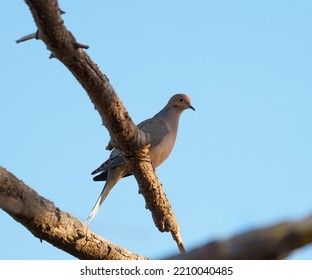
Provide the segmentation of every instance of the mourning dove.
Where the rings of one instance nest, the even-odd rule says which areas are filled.
[[[186,109],[191,109],[195,111],[194,107],[191,105],[189,97],[184,94],[177,94],[172,96],[165,107],[153,117],[142,122],[138,126],[138,128],[149,135],[149,143],[150,145],[148,155],[150,158],[151,162],[155,168],[157,167],[166,160],[171,152],[175,142],[177,134],[179,119],[182,112]],[[111,153],[109,159],[104,162],[99,168],[92,172],[92,175],[99,173],[101,173],[92,179],[95,181],[106,181],[106,182],[100,195],[88,217],[86,223],[89,223],[94,217],[98,211],[102,203],[105,199],[110,191],[121,178],[131,175],[121,152],[116,147]]]

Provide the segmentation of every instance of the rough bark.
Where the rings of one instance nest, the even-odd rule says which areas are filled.
[[[61,61],[76,78],[83,87],[100,115],[103,123],[108,130],[114,147],[119,148],[125,157],[130,170],[134,175],[138,183],[140,192],[144,197],[146,203],[146,207],[151,211],[154,222],[158,229],[162,232],[170,232],[179,247],[180,251],[184,251],[182,240],[179,234],[179,229],[178,224],[171,207],[164,193],[161,185],[147,156],[148,148],[148,136],[135,126],[108,79],[99,69],[95,63],[90,58],[83,49],[88,47],[77,42],[74,36],[67,30],[61,17],[62,12],[60,9],[56,0],[24,0],[30,9],[38,29],[36,36],[30,37],[41,39],[46,45],[51,52],[51,56]],[[17,40],[20,42],[24,40]]]
[[[0,208],[6,212],[13,218],[27,228],[33,235],[41,240],[45,240],[54,246],[70,254],[79,259],[137,260],[146,258],[130,252],[106,240],[92,232],[87,226],[69,214],[61,210],[52,202],[39,195],[37,192],[18,179],[12,174],[0,166]]]
[[[74,217],[56,207],[54,203],[44,198],[38,194],[32,189],[9,172],[0,166],[0,207],[12,217],[26,227],[35,236],[50,243],[54,246],[80,259],[133,260],[141,260],[146,258],[130,252],[100,237],[91,231],[82,223]],[[181,254],[172,256],[167,259],[182,259],[189,260],[193,259],[236,260],[242,259],[251,260],[283,259],[294,250],[312,242],[312,216],[309,217],[300,221],[289,221],[239,234],[226,240],[210,242],[185,254]]]

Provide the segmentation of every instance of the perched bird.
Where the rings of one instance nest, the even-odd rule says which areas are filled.
[[[177,94],[172,96],[165,107],[153,117],[142,122],[137,127],[144,132],[149,134],[150,138],[149,156],[152,164],[156,168],[167,159],[172,150],[176,139],[180,114],[186,109],[191,109],[195,111],[194,107],[191,105],[189,97],[184,94]],[[127,165],[120,151],[115,148],[111,153],[109,159],[104,162],[99,168],[92,172],[92,175],[99,173],[101,173],[94,177],[94,181],[106,181],[102,191],[98,199],[88,217],[86,223],[88,223],[93,219],[109,192],[120,179],[130,175]]]

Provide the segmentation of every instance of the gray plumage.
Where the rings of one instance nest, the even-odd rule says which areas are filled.
[[[184,94],[177,94],[172,96],[166,106],[158,113],[153,117],[142,122],[138,125],[139,129],[146,133],[148,133],[150,137],[150,146],[148,155],[149,155],[151,162],[155,168],[157,167],[167,159],[171,152],[175,142],[177,134],[180,115],[186,109],[191,109],[195,111],[191,104],[188,96]],[[92,172],[92,175],[101,173],[93,178],[96,181],[106,181],[102,191],[98,199],[88,217],[86,223],[88,223],[93,219],[109,192],[121,178],[131,175],[128,170],[126,163],[120,151],[115,148],[111,153],[109,159],[104,162],[99,168]]]

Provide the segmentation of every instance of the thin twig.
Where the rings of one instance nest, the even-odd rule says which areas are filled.
[[[76,42],[74,42],[74,46],[77,48],[89,49],[88,48],[90,47],[87,45]]]
[[[37,40],[39,39],[38,32],[37,32],[21,37],[20,39],[16,40],[16,43],[19,43],[24,42],[28,40],[37,39]]]

